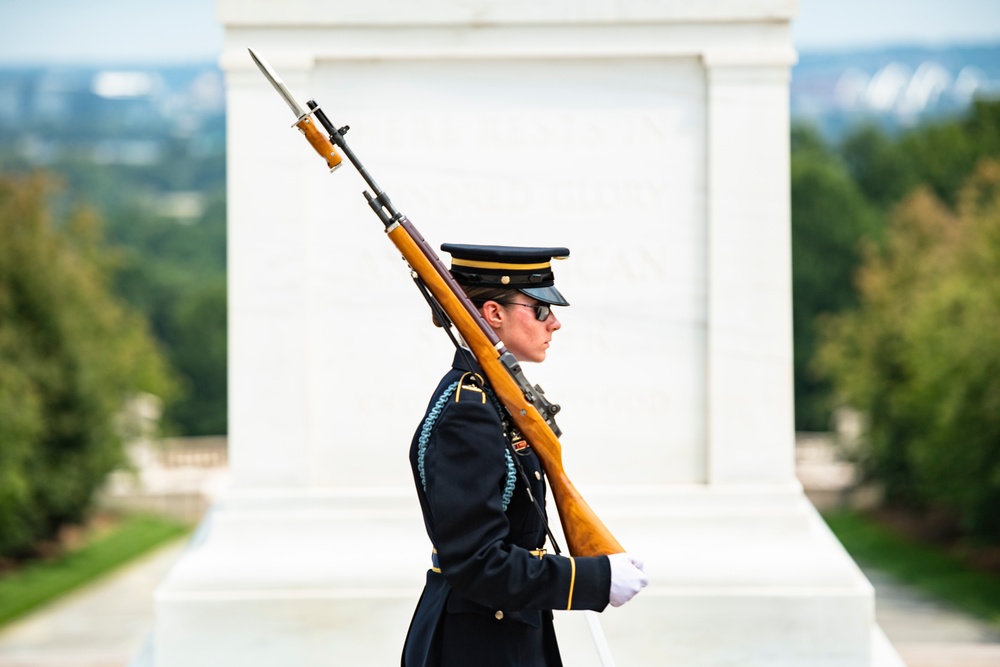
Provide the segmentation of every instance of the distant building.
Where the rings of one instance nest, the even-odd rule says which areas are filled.
[[[791,90],[791,111],[793,120],[813,124],[830,138],[836,138],[858,122],[874,122],[891,131],[916,125],[922,122],[963,113],[975,98],[1000,98],[1000,45],[979,47],[959,47],[941,50],[900,48],[874,51],[834,53],[803,53],[793,71]]]

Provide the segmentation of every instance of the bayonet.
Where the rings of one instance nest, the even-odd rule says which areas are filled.
[[[318,123],[314,122],[313,115],[319,111],[318,106],[313,106],[307,111],[300,105],[279,76],[265,60],[257,56],[253,50],[248,48],[251,57],[260,70],[289,106],[296,116],[296,121],[295,125],[306,137],[309,142],[326,162],[332,171],[338,168],[342,162],[342,158],[331,141],[331,137],[320,131]]]
[[[305,116],[309,114],[297,101],[288,89],[280,77],[270,65],[256,54],[252,49],[248,49],[252,59],[268,80],[287,103],[295,115],[297,120],[301,120]]]

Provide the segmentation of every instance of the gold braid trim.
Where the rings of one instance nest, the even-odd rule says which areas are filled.
[[[547,269],[551,268],[551,263],[548,261],[530,264],[525,264],[513,262],[496,262],[458,259],[452,258],[452,265],[456,266],[474,268],[518,270],[530,270]]]
[[[571,610],[572,606],[572,602],[575,582],[576,572],[576,568],[575,559],[571,556],[569,557],[571,564],[571,579],[569,589],[568,601],[566,610]]]
[[[472,391],[480,394],[481,401],[484,405],[486,402],[486,393],[474,383],[478,382],[481,386],[484,382],[482,376],[476,373],[470,372],[466,372],[459,381],[454,400],[457,402],[460,400],[461,392],[463,389],[467,391]],[[467,384],[466,379],[473,376]]]

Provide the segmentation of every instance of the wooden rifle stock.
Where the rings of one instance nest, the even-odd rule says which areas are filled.
[[[250,55],[261,71],[292,109],[297,118],[296,126],[333,171],[342,161],[333,145],[341,149],[376,195],[364,192],[370,206],[385,226],[388,236],[466,341],[496,394],[507,409],[519,430],[534,450],[546,474],[559,515],[570,554],[576,556],[597,556],[625,552],[622,547],[577,491],[563,469],[561,445],[557,435],[526,394],[525,381],[519,382],[501,359],[513,359],[497,336],[486,324],[438,256],[409,221],[395,209],[344,140],[347,127],[337,129],[313,101],[308,102],[309,112],[300,106],[271,67],[250,49]],[[318,123],[329,133],[328,139],[319,131]],[[310,122],[313,116],[319,123]]]

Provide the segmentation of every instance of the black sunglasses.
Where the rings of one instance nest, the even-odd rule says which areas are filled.
[[[549,305],[545,304],[524,304],[515,302],[497,301],[493,300],[498,304],[512,306],[519,306],[533,308],[535,311],[536,320],[545,322],[551,313],[551,309]]]

